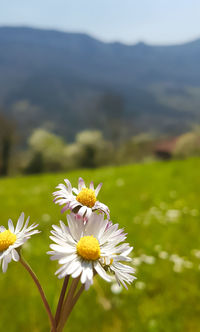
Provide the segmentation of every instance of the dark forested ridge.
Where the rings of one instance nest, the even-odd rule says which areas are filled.
[[[152,131],[176,134],[188,129],[200,120],[200,40],[173,46],[152,46],[142,43],[129,46],[119,43],[106,43],[99,41],[84,34],[66,33],[56,31],[27,28],[0,27],[0,105],[18,121],[26,137],[34,127],[45,127],[59,133],[70,140],[76,132],[85,128],[100,128],[107,136],[114,134],[115,129],[110,133],[110,124],[114,118],[114,125],[124,127],[129,134],[147,131]]]

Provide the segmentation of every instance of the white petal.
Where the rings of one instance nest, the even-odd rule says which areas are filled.
[[[78,188],[79,192],[81,189],[86,187],[85,184],[84,180],[80,177],[78,181]]]
[[[79,215],[83,217],[87,209],[87,207],[85,206],[83,206],[79,209],[78,214]]]
[[[91,262],[84,261],[83,263],[82,261],[82,265],[83,271],[81,277],[81,283],[83,283],[83,284],[87,282],[89,280],[90,282],[93,278],[93,267]]]
[[[72,278],[76,278],[80,275],[82,271],[82,268],[81,263],[79,267],[77,267],[77,269],[72,273],[71,277],[72,275]]]
[[[130,247],[130,248],[123,252],[122,255],[126,256],[130,254],[130,253],[133,249],[133,247]]]
[[[91,262],[87,268],[87,280],[92,280],[93,278],[93,267]]]
[[[68,223],[70,232],[74,240],[79,241],[82,233],[83,231],[83,226],[84,226],[82,218],[76,218],[74,214],[71,214],[67,216]]]
[[[81,206],[83,205],[79,202],[75,200],[72,200],[69,205],[69,208],[72,210],[79,206]]]
[[[66,241],[63,236],[61,239],[61,237],[49,236],[49,238],[57,244],[63,246],[61,245],[65,246],[66,242]]]
[[[86,212],[85,217],[89,219],[92,213],[92,208],[86,207]]]
[[[11,262],[11,258],[12,258],[10,253],[4,257],[3,259],[2,266],[2,270],[4,274],[7,270],[8,264],[9,263]]]
[[[106,230],[102,236],[100,240],[100,244],[102,244],[111,239],[108,238],[111,237],[117,229],[118,228],[118,224],[114,224],[112,225],[108,228]]]
[[[77,256],[76,252],[75,254],[68,255],[64,257],[63,256],[60,260],[59,258],[59,264],[65,264],[74,260]]]
[[[63,232],[64,233],[68,235],[69,233],[69,229],[60,219],[60,225]]]
[[[14,227],[13,223],[11,219],[9,219],[8,222],[8,227],[11,232],[14,233]]]
[[[22,230],[23,231],[25,231],[27,229],[30,217],[28,217]],[[30,225],[30,227],[31,227],[31,226]]]
[[[64,271],[64,269],[65,271],[67,266],[66,265],[62,265],[55,273],[55,275],[59,274],[59,273]]]
[[[19,262],[19,258],[20,258],[18,253],[14,248],[11,252],[12,256],[12,259],[17,262],[18,260]]]
[[[107,225],[107,220],[104,220],[104,216],[101,214],[97,215],[96,213],[92,213],[92,214],[88,221],[86,226],[85,233],[87,235],[92,235],[97,238],[100,239],[100,236],[104,231]]]
[[[21,229],[23,225],[24,221],[24,213],[22,212],[18,220],[15,231],[15,234],[19,232]]]
[[[93,209],[95,210],[99,210],[105,213],[106,214],[108,219],[110,219],[110,211],[108,207],[104,204],[98,201],[96,201],[94,206]]]
[[[51,244],[50,247],[51,249],[61,253],[69,253],[67,254],[74,253],[76,250],[76,248],[72,246],[68,245],[63,246],[65,247],[59,245],[53,244]]]
[[[76,220],[74,216],[71,214],[69,215],[67,215],[67,219],[69,227],[70,232],[74,240],[75,239],[76,241],[77,237],[75,225]]]
[[[73,274],[81,264],[79,260],[73,260],[72,262],[67,265],[65,265],[66,267],[66,271],[65,269],[67,275]]]
[[[79,193],[79,192],[77,188],[73,188],[72,190],[77,196]]]
[[[101,263],[97,262],[94,264],[94,268],[99,275],[105,280],[109,282],[112,280],[107,274],[100,264]]]
[[[82,270],[81,279],[80,280],[83,285],[86,281],[87,279],[87,269],[86,264],[83,264],[82,262]]]
[[[3,226],[0,226],[0,232],[2,232],[6,230],[7,229]]]
[[[52,225],[52,228],[57,232],[62,234],[62,232],[61,228],[56,225]]]
[[[2,270],[4,274],[7,270],[8,264],[8,263],[6,259],[4,258],[2,262]]]
[[[87,291],[93,283],[93,279],[91,280],[87,280],[85,284],[85,290]]]
[[[102,186],[102,183],[100,183],[95,190],[95,193],[96,197],[97,197],[100,190]]]
[[[67,179],[64,180],[67,186],[67,189],[70,194],[72,193],[72,187],[70,181]]]

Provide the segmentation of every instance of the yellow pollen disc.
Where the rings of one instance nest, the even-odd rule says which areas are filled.
[[[100,256],[100,248],[98,240],[93,236],[92,235],[90,236],[85,236],[80,239],[77,245],[77,251],[78,255],[87,260],[97,260]]]
[[[0,251],[3,251],[7,249],[10,245],[14,244],[17,238],[15,234],[11,233],[10,230],[6,230],[1,233],[0,234]]]
[[[76,199],[77,201],[86,206],[92,208],[94,205],[96,201],[95,191],[91,189],[85,188],[83,188],[77,196]]]

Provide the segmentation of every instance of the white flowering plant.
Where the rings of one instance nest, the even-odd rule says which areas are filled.
[[[78,188],[73,188],[69,180],[65,179],[65,184],[59,184],[56,192],[53,193],[54,197],[54,202],[62,206],[62,213],[66,212],[66,222],[60,221],[60,225],[52,225],[50,238],[53,243],[49,245],[51,250],[47,252],[52,260],[58,261],[59,267],[55,273],[59,279],[64,279],[62,289],[59,298],[55,315],[53,314],[38,278],[29,265],[22,256],[21,251],[22,245],[33,235],[40,233],[35,223],[28,227],[29,218],[25,221],[23,212],[20,216],[15,228],[10,218],[8,222],[8,229],[2,226],[0,228],[0,263],[5,274],[10,260],[19,261],[31,276],[38,289],[48,315],[50,324],[50,328],[52,332],[61,332],[63,329],[77,301],[84,290],[88,290],[93,283],[93,279],[97,274],[103,279],[108,282],[115,281],[126,288],[135,278],[134,273],[134,269],[126,263],[131,261],[129,255],[133,248],[128,243],[124,242],[127,234],[118,225],[111,222],[110,217],[110,212],[107,206],[97,200],[97,196],[103,184],[99,184],[95,190],[93,182],[87,188],[83,179],[79,178]]]

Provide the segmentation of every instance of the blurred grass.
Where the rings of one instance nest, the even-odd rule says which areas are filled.
[[[120,332],[124,331],[155,332],[159,331],[186,332],[200,331],[200,258],[197,250],[200,250],[200,218],[199,214],[200,198],[200,159],[190,159],[185,161],[159,162],[148,164],[75,171],[65,174],[51,174],[35,176],[0,179],[1,224],[6,225],[9,217],[15,222],[22,211],[31,216],[31,222],[39,222],[42,233],[31,238],[23,249],[24,256],[36,272],[45,290],[51,306],[55,312],[56,303],[62,283],[53,275],[57,268],[56,262],[51,262],[46,254],[50,241],[48,237],[52,223],[57,224],[60,219],[64,220],[65,216],[60,214],[60,208],[52,203],[52,193],[56,185],[67,178],[76,186],[78,177],[82,176],[86,181],[94,180],[96,186],[100,181],[104,184],[98,198],[110,207],[112,222],[118,222],[128,233],[128,240],[134,247],[133,264],[136,268],[137,281],[130,287],[128,291],[124,290],[119,294],[112,293],[110,285],[97,277],[94,286],[87,292],[83,294],[70,318],[66,331],[74,332],[87,331]],[[12,262],[9,266],[6,274],[0,273],[0,290],[1,308],[0,331],[6,330],[10,332],[19,331],[49,331],[46,314],[36,289],[27,273],[19,263]]]

